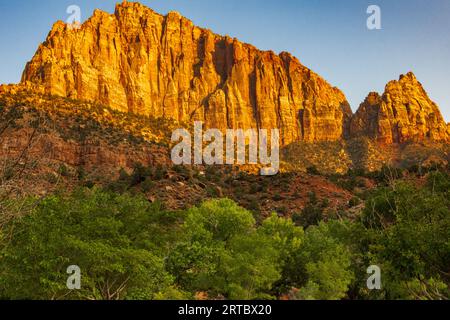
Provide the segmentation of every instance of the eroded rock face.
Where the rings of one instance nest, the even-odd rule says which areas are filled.
[[[410,72],[406,75],[402,75],[398,81],[392,81],[387,84],[383,95],[381,96],[377,93],[370,93],[351,120],[350,129],[350,136],[355,137],[355,136],[364,135],[383,143],[400,143],[408,141],[419,141],[428,140],[442,142],[449,141],[450,132],[449,127],[445,122],[438,107],[428,96],[420,82],[417,80],[414,74]]]
[[[77,99],[97,101],[120,111],[170,118],[180,122],[204,121],[206,127],[222,129],[279,128],[283,146],[295,141],[334,141],[343,137],[352,113],[344,95],[340,90],[331,86],[322,78],[304,66],[294,57],[287,53],[277,55],[272,52],[265,52],[231,38],[216,35],[208,30],[194,26],[192,22],[176,13],[163,16],[138,3],[124,3],[117,6],[113,15],[98,10],[78,30],[58,21],[23,73],[22,82],[42,86],[46,93]]]

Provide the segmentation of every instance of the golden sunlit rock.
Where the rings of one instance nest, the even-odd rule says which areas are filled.
[[[294,57],[287,53],[277,55],[272,52],[265,52],[226,36],[219,36],[208,30],[194,26],[192,22],[175,12],[163,16],[140,4],[124,2],[116,7],[115,15],[96,10],[91,18],[78,29],[74,29],[61,22],[56,23],[48,36],[24,71],[22,81],[44,86],[46,93],[77,99],[96,101],[121,111],[168,118],[181,122],[203,121],[207,127],[220,129],[233,128],[245,129],[254,128],[280,128],[283,146],[295,141],[334,141],[343,137],[345,126],[351,115],[351,110],[343,93],[303,65]]]
[[[359,109],[353,117],[351,122],[350,131],[352,136],[365,135],[378,141],[384,143],[400,143],[408,141],[421,141],[427,139],[434,141],[448,141],[449,135],[448,127],[444,120],[438,107],[428,96],[420,82],[416,78],[414,74],[410,72],[406,75],[402,75],[398,81],[392,81],[387,84],[383,96],[380,96],[376,93],[371,93],[361,105]]]

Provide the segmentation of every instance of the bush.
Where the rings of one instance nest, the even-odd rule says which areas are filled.
[[[361,199],[357,197],[352,197],[349,202],[349,206],[351,207],[355,207],[361,204]]]
[[[393,186],[381,188],[372,194],[363,213],[362,220],[369,232],[375,230],[377,237],[371,255],[377,257],[381,261],[385,276],[385,285],[384,290],[386,297],[393,299],[446,299],[450,296],[449,285],[448,273],[450,264],[450,253],[448,249],[450,244],[450,201],[448,195],[448,188],[450,180],[446,174],[436,173],[430,175],[426,187],[417,187],[405,182],[397,183]]]
[[[277,193],[275,194],[274,194],[272,198],[273,200],[278,202],[279,201],[283,200],[284,198],[281,194]]]
[[[314,166],[309,166],[311,167],[308,167],[306,171],[307,171],[308,174],[313,175],[320,175],[320,173],[318,169]]]
[[[0,280],[0,297],[18,299],[150,299],[163,292],[170,286],[171,277],[164,269],[163,261],[148,243],[151,222],[150,217],[158,208],[152,206],[144,199],[124,195],[120,196],[94,189],[78,191],[67,197],[51,196],[40,203],[33,213],[10,227],[16,230],[9,245],[1,251]],[[82,269],[82,290],[69,290],[66,286],[67,275],[66,270],[69,265],[77,265]]]
[[[152,176],[152,172],[150,168],[145,167],[141,164],[136,164],[134,167],[133,172],[131,176],[130,186],[132,187],[138,185],[143,182],[149,177]]]
[[[59,174],[64,177],[69,177],[70,175],[69,169],[68,169],[66,165],[62,164],[62,166],[61,164],[58,170]]]
[[[306,229],[310,226],[316,225],[323,220],[324,216],[324,209],[329,206],[329,201],[325,198],[320,204],[317,195],[313,192],[308,193],[309,201],[300,213],[294,214],[293,219],[296,224]]]
[[[168,268],[175,276],[178,282],[184,287],[194,292],[208,291],[215,297],[222,295],[231,299],[247,299],[268,298],[272,284],[280,278],[277,268],[278,253],[267,236],[256,232],[255,222],[252,213],[236,205],[232,200],[213,200],[206,202],[199,207],[190,209],[184,227],[186,238],[174,250],[170,255],[167,262]]]
[[[153,178],[157,181],[164,179],[167,174],[167,171],[163,166],[159,165],[155,168],[153,175]]]
[[[322,223],[317,226],[309,228],[305,235],[304,243],[300,249],[296,253],[295,262],[295,266],[304,277],[303,281],[297,284],[300,289],[295,297],[298,299],[305,299],[332,300],[341,299],[345,297],[352,281],[354,277],[351,267],[351,254],[345,245],[336,239],[329,224]]]
[[[143,183],[141,185],[142,190],[145,194],[146,193],[150,191],[154,188],[155,184],[148,176]]]

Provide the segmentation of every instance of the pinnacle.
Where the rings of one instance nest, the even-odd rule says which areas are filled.
[[[402,74],[399,79],[400,80],[406,79],[409,80],[417,80],[416,76],[415,75],[411,70],[410,72],[409,72],[405,75]]]

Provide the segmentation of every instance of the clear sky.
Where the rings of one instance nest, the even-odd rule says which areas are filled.
[[[432,99],[438,103],[447,121],[450,121],[450,0],[141,0],[145,4],[163,14],[175,10],[190,19],[197,25],[208,28],[217,33],[232,36],[263,49],[272,50],[276,52],[287,51],[298,57],[302,63],[321,75],[332,84],[343,90],[355,111],[370,91],[382,92],[386,83],[390,80],[398,78],[400,74],[413,71],[422,83]],[[102,0],[0,0],[0,28],[2,39],[0,54],[0,83],[13,83],[18,82],[26,62],[31,59],[40,42],[44,40],[55,20],[67,20],[66,8],[70,5],[77,5],[81,8],[82,20],[87,19],[96,7],[112,13],[116,1]],[[382,30],[370,30],[366,27],[367,7],[372,4],[381,7]]]

